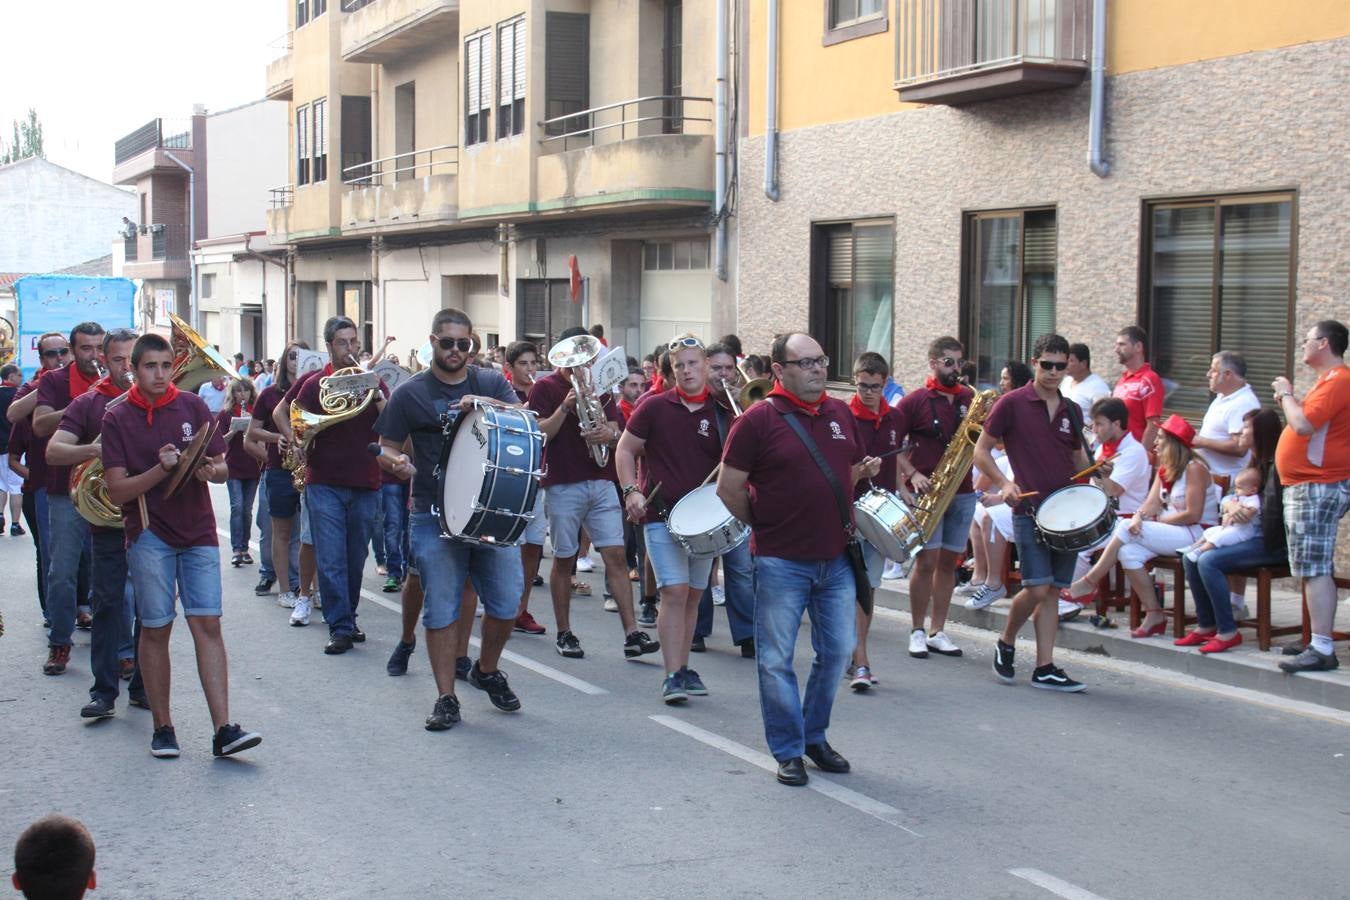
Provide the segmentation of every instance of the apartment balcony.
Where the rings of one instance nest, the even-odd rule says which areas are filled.
[[[278,243],[284,243],[291,230],[290,223],[292,208],[294,204],[294,186],[289,184],[269,189],[270,201],[269,208],[266,213],[267,223],[266,232],[269,238],[274,240]]]
[[[546,136],[540,140],[540,155],[536,161],[537,183],[535,209],[544,213],[583,208],[597,209],[612,208],[632,209],[711,205],[714,198],[714,137],[712,133],[712,100],[698,97],[655,96],[645,97],[572,113],[539,123]]]
[[[896,88],[902,101],[957,105],[1080,84],[1088,72],[1091,41],[1090,0],[898,0],[896,28]]]
[[[193,163],[192,131],[190,122],[175,123],[162,119],[155,119],[120,139],[115,143],[115,162],[112,183],[126,185],[135,184],[140,178],[159,173],[175,173],[186,177],[186,172],[166,154],[171,153],[190,167]]]
[[[170,223],[145,226],[144,233],[125,240],[124,277],[136,279],[159,280],[183,280],[189,278],[190,266],[188,250],[188,230],[185,223]]]
[[[382,64],[396,60],[410,52],[432,46],[455,47],[458,33],[460,2],[456,0],[343,0],[342,9],[345,14],[341,26],[341,43],[343,59],[348,62]]]
[[[270,45],[275,52],[274,58],[267,64],[265,86],[265,97],[269,100],[290,101],[293,97],[294,76],[293,33],[288,32],[275,40]]]
[[[458,215],[458,148],[454,145],[443,145],[414,151],[343,168],[344,189],[341,206],[341,221],[343,234],[383,231],[414,230],[419,227],[454,222]]]

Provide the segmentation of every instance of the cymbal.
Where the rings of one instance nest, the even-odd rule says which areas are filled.
[[[206,456],[208,446],[218,430],[217,423],[213,420],[205,428],[200,431],[186,449],[180,453],[180,458],[173,470],[169,484],[165,491],[165,498],[172,498],[191,475]]]

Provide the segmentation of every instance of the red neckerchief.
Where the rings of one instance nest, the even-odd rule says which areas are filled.
[[[774,386],[767,396],[784,398],[791,404],[799,410],[813,416],[819,415],[820,407],[824,400],[824,396],[814,404],[808,403],[785,389],[781,382],[775,382]]]
[[[955,396],[960,396],[964,387],[960,382],[950,387],[944,386],[936,377],[929,375],[926,380],[925,388],[930,391]]]
[[[1123,436],[1121,439],[1114,442],[1103,442],[1101,446],[1101,453],[1099,459],[1104,460],[1116,455],[1120,444],[1123,440]]]
[[[98,379],[85,377],[73,361],[69,366],[69,383],[70,399],[72,400],[90,390]]]
[[[113,398],[120,396],[124,391],[110,380],[109,376],[105,376],[93,384],[92,390],[106,397]]]
[[[634,405],[625,399],[621,398],[619,400],[619,406],[626,420],[631,418],[635,409]]]
[[[677,384],[674,389],[679,399],[687,403],[701,404],[707,401],[710,393],[710,388],[706,385],[700,394],[694,395],[686,394]]]
[[[128,401],[136,407],[146,410],[147,414],[147,425],[152,425],[154,410],[168,405],[179,395],[179,389],[170,381],[164,394],[156,401],[152,403],[144,397],[138,386],[133,385],[128,394]]]
[[[322,371],[322,376],[331,376],[334,372],[334,368],[331,362],[327,363]]]
[[[653,377],[651,384],[650,391],[659,393],[665,390],[664,384],[664,380],[661,374],[658,371]]]
[[[241,404],[235,403],[232,408],[232,417],[240,417],[245,415],[251,413],[251,409],[245,409]]]
[[[859,421],[870,421],[874,423],[874,430],[880,430],[884,417],[892,410],[884,396],[881,397],[878,411],[874,412],[866,407],[861,401],[856,392],[849,402],[850,410]]]

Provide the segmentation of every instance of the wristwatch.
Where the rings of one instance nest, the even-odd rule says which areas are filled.
[[[1288,390],[1277,394],[1277,399],[1283,400],[1283,398],[1295,396],[1294,395],[1292,390]]]

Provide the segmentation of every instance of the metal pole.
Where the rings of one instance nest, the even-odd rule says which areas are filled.
[[[715,276],[721,281],[727,281],[727,236],[726,214],[727,192],[727,152],[728,148],[727,125],[727,97],[729,44],[728,27],[728,0],[717,0],[716,17],[716,54],[715,121],[715,203],[716,229],[714,247]]]

